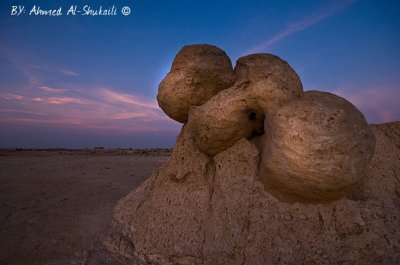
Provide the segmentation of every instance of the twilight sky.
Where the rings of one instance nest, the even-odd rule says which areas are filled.
[[[158,108],[156,97],[158,84],[169,69],[174,56],[182,46],[195,43],[207,43],[215,45],[226,51],[234,64],[239,57],[252,53],[266,52],[275,54],[287,61],[299,74],[305,90],[321,90],[333,92],[349,100],[363,112],[369,122],[376,123],[400,120],[400,1],[362,1],[348,0],[326,1],[244,1],[234,0],[224,1],[102,0],[73,1],[69,0],[46,0],[14,1],[4,0],[0,5],[0,147],[29,147],[37,148],[58,147],[75,148],[101,146],[110,147],[169,147],[173,145],[181,125],[171,120]],[[27,15],[34,4],[44,9],[64,7],[64,14],[71,5],[89,5],[94,9],[115,5],[119,12],[117,16],[94,17],[90,16],[64,16],[52,17]],[[27,13],[20,16],[11,16],[11,5],[25,5]],[[124,6],[129,6],[133,12],[125,17],[119,11]]]

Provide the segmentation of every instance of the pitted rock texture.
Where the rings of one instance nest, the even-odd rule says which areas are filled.
[[[173,153],[182,148],[193,151],[182,161],[181,155],[173,155],[167,163],[158,170],[139,188],[120,201],[115,211],[114,236],[107,244],[111,250],[129,257],[134,255],[146,261],[158,264],[358,264],[400,264],[400,122],[388,125],[377,125],[372,128],[377,140],[376,151],[367,169],[362,191],[352,197],[345,197],[329,203],[307,204],[299,202],[292,203],[281,201],[267,191],[259,180],[257,167],[260,160],[260,154],[254,144],[243,138],[228,149],[213,157],[203,156],[190,139],[187,128],[183,129]],[[166,168],[173,169],[177,172],[184,168],[189,172],[188,178],[178,181],[165,174]],[[393,139],[386,135],[388,131],[395,131]],[[199,165],[193,163],[191,159],[198,159]]]
[[[266,122],[265,144],[260,167],[260,176],[261,180],[270,192],[277,195],[282,194],[288,197],[292,196],[298,199],[317,201],[337,199],[350,192],[352,188],[358,187],[363,178],[375,148],[375,136],[361,113],[349,102],[331,93],[315,91],[307,91],[303,96],[286,104],[267,117]]]
[[[300,79],[288,63],[276,56],[269,54],[255,54],[239,58],[234,71],[235,84],[230,88],[222,91],[200,106],[194,107],[190,110],[189,119],[189,124],[192,129],[193,139],[200,150],[209,155],[215,155],[231,146],[242,137],[249,138],[264,133],[264,121],[265,115],[277,107],[303,95],[303,89]]]
[[[185,264],[195,264],[201,259],[204,234],[202,230],[202,226],[207,214],[210,195],[210,187],[209,178],[213,177],[213,167],[209,165],[211,161],[193,145],[188,129],[184,127],[177,142],[175,150],[166,164],[155,172],[139,189],[124,198],[115,209],[115,224],[127,240],[117,241],[122,243],[112,247],[128,256],[136,255],[144,259],[168,264],[167,261]],[[131,242],[130,238],[135,238],[135,242]],[[127,244],[132,248],[126,248]],[[177,257],[175,261],[173,256]]]
[[[400,264],[400,123],[370,127],[361,113],[348,101],[330,93],[314,91],[303,92],[301,81],[293,69],[283,59],[267,54],[257,54],[239,58],[234,73],[215,61],[218,56],[226,57],[215,46],[187,46],[177,55],[171,71],[160,85],[158,103],[170,117],[185,122],[169,160],[161,167],[141,186],[119,202],[115,210],[112,235],[105,243],[108,249],[130,258],[134,257],[160,264]],[[210,69],[209,62],[216,62],[216,71],[205,76],[196,74],[198,69]],[[199,79],[204,87],[174,80]],[[199,101],[191,101],[201,90],[207,95]],[[226,80],[223,86],[215,86],[215,80]],[[209,76],[213,81],[208,84]]]
[[[211,155],[215,155],[231,146],[236,142],[243,137],[248,138],[255,134],[263,133],[264,113],[257,105],[254,99],[249,91],[235,87],[232,87],[219,93],[201,106],[194,107],[190,110],[189,123],[194,141],[198,148],[205,153]]]
[[[273,79],[280,82],[281,86],[287,87],[287,89],[292,89],[295,91],[300,88],[303,88],[299,77],[292,67],[288,63],[277,56],[270,54],[258,53],[260,54],[253,54],[241,57],[237,60],[234,72],[234,80],[236,83],[251,82],[256,82],[262,80],[269,79]]]
[[[235,86],[249,86],[248,90],[251,90],[251,94],[265,113],[276,107],[285,104],[286,102],[303,94],[303,89],[301,81],[299,77],[292,67],[287,62],[276,56],[271,54],[251,54],[238,59],[234,71]]]
[[[191,45],[183,47],[176,56],[174,60],[170,71],[159,85],[157,99],[160,107],[169,117],[179,122],[185,123],[188,118],[188,113],[191,106],[201,105],[220,91],[231,86],[232,82],[233,72],[231,61],[224,51],[212,45],[203,44],[201,45]]]

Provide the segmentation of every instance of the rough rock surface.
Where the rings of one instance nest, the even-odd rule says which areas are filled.
[[[130,256],[136,255],[146,260],[164,263],[168,262],[187,264],[197,264],[202,258],[202,248],[204,239],[203,224],[206,220],[213,175],[211,161],[194,146],[188,128],[184,127],[178,139],[174,150],[168,162],[158,170],[137,190],[129,195],[121,201],[115,210],[115,224],[123,234],[121,239],[107,245],[119,243],[109,248]],[[131,241],[134,237],[135,241]]]
[[[260,167],[260,178],[268,190],[283,199],[294,196],[298,199],[317,201],[337,199],[352,191],[354,187],[358,188],[359,182],[363,180],[364,172],[368,165],[375,148],[375,137],[363,116],[351,103],[331,93],[315,91],[306,91],[302,97],[291,101],[268,116],[266,120],[266,139]]]
[[[249,90],[259,106],[266,112],[276,107],[284,104],[289,100],[301,96],[303,92],[303,88],[300,78],[291,66],[287,62],[276,56],[271,54],[251,54],[238,59],[234,71],[234,80],[236,86],[249,86]]]
[[[114,227],[115,233],[107,244],[109,249],[129,257],[135,255],[145,260],[165,264],[400,264],[400,122],[391,124],[371,126],[377,140],[376,151],[367,170],[362,191],[355,196],[342,198],[330,203],[311,204],[282,202],[265,190],[257,175],[257,164],[261,157],[254,144],[243,138],[232,147],[212,158],[205,158],[188,137],[187,128],[182,131],[170,160],[158,170],[138,189],[119,202],[115,214]],[[179,181],[164,173],[167,168],[182,172],[187,171],[187,177]],[[191,150],[182,158],[180,148],[186,148],[185,152]]]
[[[231,146],[236,142],[243,137],[248,138],[255,134],[263,132],[264,113],[257,105],[254,99],[249,91],[235,87],[232,87],[219,93],[201,106],[194,107],[190,110],[189,123],[195,143],[199,149],[208,154],[215,155]]]
[[[235,82],[231,87],[221,91],[199,106],[192,106],[169,160],[162,166],[142,185],[119,202],[115,210],[112,235],[105,243],[108,249],[128,257],[161,264],[400,264],[400,123],[370,127],[361,113],[347,101],[331,94],[320,92],[302,92],[301,82],[294,70],[277,56],[258,54],[239,59],[235,71]]]
[[[229,87],[232,83],[233,71],[231,61],[224,51],[214,46],[205,44],[199,45],[191,45],[183,47],[176,56],[174,60],[170,71],[159,85],[157,99],[160,107],[169,117],[179,122],[186,122],[188,118],[188,113],[191,106],[201,105],[218,92]]]
[[[303,93],[301,80],[287,62],[274,55],[268,54],[255,54],[239,58],[234,71],[235,84],[230,88],[222,91],[200,106],[191,108],[189,116],[189,123],[192,130],[193,138],[197,146],[204,152],[211,155],[215,155],[231,146],[242,137],[249,138],[264,133],[264,117],[269,112],[293,99],[300,97]]]
[[[299,87],[302,87],[300,79],[297,74],[294,70],[288,63],[277,56],[270,54],[258,53],[260,54],[253,54],[241,57],[237,60],[234,72],[234,80],[236,83],[251,82],[257,82],[257,81],[271,78],[275,80],[280,82],[282,86],[295,90]]]

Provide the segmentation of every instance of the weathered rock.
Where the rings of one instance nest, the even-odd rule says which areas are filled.
[[[259,106],[266,112],[267,112],[277,106],[283,105],[286,102],[303,94],[303,90],[301,81],[297,74],[294,70],[287,62],[276,56],[271,54],[252,54],[238,59],[234,71],[234,79],[236,85],[240,85],[247,84],[252,91],[252,95],[256,100]]]
[[[205,237],[203,251],[203,264],[244,264],[246,258],[243,252],[237,250],[243,250],[247,247],[248,239],[249,220],[252,204],[252,199],[254,195],[253,187],[255,186],[257,181],[258,155],[258,151],[252,143],[242,138],[232,147],[214,157],[215,173],[212,192],[207,220],[204,226]]]
[[[254,82],[265,79],[270,78],[277,78],[276,82],[279,80],[288,87],[302,87],[300,79],[296,73],[293,69],[288,63],[277,56],[271,54],[261,53],[256,54],[252,54],[242,57],[237,60],[234,72],[234,81],[237,83],[250,82]]]
[[[374,152],[375,146],[375,138],[363,115],[349,102],[342,98],[326,92],[308,91],[300,98],[290,102],[267,117],[266,126],[266,142],[264,147],[260,177],[268,190],[284,199],[285,196],[299,199],[315,201],[330,200],[344,196],[360,185],[366,169]]]
[[[278,57],[270,54],[255,54],[239,58],[235,68],[235,77],[236,81],[234,86],[217,94],[201,106],[192,108],[189,116],[194,140],[198,147],[204,152],[211,155],[215,155],[231,146],[242,137],[249,138],[253,136],[262,134],[264,131],[264,118],[265,114],[277,107],[302,95],[303,91],[301,82],[295,71],[291,68],[289,64]]]
[[[366,172],[363,189],[357,197],[343,198],[329,203],[319,204],[291,203],[282,201],[265,190],[258,178],[259,153],[255,145],[243,138],[226,150],[209,160],[204,157],[189,139],[186,127],[179,137],[175,152],[167,164],[154,173],[145,184],[122,200],[116,209],[114,227],[119,232],[115,238],[112,250],[122,254],[127,252],[126,245],[136,255],[147,261],[163,264],[354,264],[400,264],[400,197],[396,192],[400,187],[399,177],[400,173],[400,137],[390,138],[386,135],[386,131],[400,130],[400,122],[390,125],[372,127],[377,140],[376,151]],[[190,165],[196,172],[183,181],[178,182],[170,178],[165,172],[166,167],[179,169],[181,164],[186,165],[191,158],[200,161],[200,166]],[[191,149],[195,155],[189,153],[183,163],[179,162],[181,153],[176,150],[183,148]]]
[[[266,54],[251,55],[239,59],[234,74],[234,84],[228,88],[232,73],[226,70],[227,63],[218,64],[217,59],[227,58],[217,48],[206,46],[188,46],[177,55],[170,73],[160,85],[158,98],[163,110],[172,118],[185,122],[169,160],[136,190],[120,201],[115,211],[113,226],[115,231],[106,244],[109,249],[128,257],[138,257],[145,261],[168,264],[400,264],[400,147],[400,123],[370,128],[363,116],[350,102],[332,94],[314,91],[303,93],[300,78],[286,62],[275,56]],[[199,83],[191,82],[198,77]],[[375,137],[378,145],[375,152]]]
[[[190,136],[188,128],[184,127],[178,139],[172,155],[165,165],[153,173],[152,177],[136,190],[120,201],[115,211],[115,220],[114,224],[119,232],[111,241],[118,242],[118,244],[106,243],[110,250],[119,252],[129,257],[135,255],[145,260],[149,260],[163,264],[198,264],[202,259],[202,250],[204,238],[203,225],[207,217],[208,205],[210,194],[210,186],[209,182],[213,175],[209,159],[195,147]],[[131,245],[131,250],[125,247]]]
[[[224,51],[214,46],[204,44],[202,45],[189,45],[182,48],[175,58],[172,65],[171,70],[159,85],[157,98],[159,106],[170,118],[183,123],[187,122],[189,109],[192,106],[201,105],[218,92],[231,86],[233,71],[231,61]]]
[[[232,87],[219,93],[201,106],[193,107],[190,111],[188,124],[190,125],[194,141],[200,150],[209,155],[214,155],[228,148],[243,137],[249,138],[253,135],[263,133],[264,112],[258,106],[254,98],[248,90],[236,87]]]

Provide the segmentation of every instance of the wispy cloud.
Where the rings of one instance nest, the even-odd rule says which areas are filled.
[[[53,126],[79,126],[83,128],[106,130],[111,133],[116,134],[135,132],[160,131],[177,131],[180,126],[165,115],[158,106],[156,100],[147,98],[133,93],[120,91],[108,86],[90,86],[77,79],[69,78],[63,78],[63,76],[79,76],[77,72],[61,67],[54,67],[41,61],[31,63],[33,59],[25,58],[21,54],[2,48],[0,42],[0,56],[8,61],[27,78],[15,87],[2,87],[0,93],[0,124],[47,124]],[[56,87],[50,84],[57,83]],[[73,80],[73,86],[69,80]],[[77,81],[81,85],[76,85]]]
[[[124,93],[108,88],[94,88],[66,89],[63,94],[55,96],[52,89],[47,89],[31,90],[22,90],[17,93],[0,93],[0,103],[3,107],[0,111],[0,122],[5,123],[28,123],[57,125],[77,125],[88,128],[93,128],[113,131],[117,133],[123,132],[142,131],[154,131],[177,130],[178,124],[169,119],[159,108],[155,100],[145,99],[133,94]]]
[[[3,46],[2,46],[0,42],[0,57],[1,57],[5,59],[15,66],[27,80],[29,84],[30,85],[34,86],[36,85],[40,85],[41,83],[37,75],[33,73],[29,66],[26,65],[21,58],[20,54],[16,52],[12,52],[11,50],[7,49]]]
[[[62,69],[58,67],[44,65],[32,64],[26,64],[25,66],[29,68],[38,70],[43,71],[56,73],[68,76],[79,76],[79,74],[71,70],[66,69]]]
[[[87,103],[83,100],[78,98],[68,97],[50,97],[42,96],[44,97],[37,96],[33,97],[28,95],[22,95],[10,93],[0,93],[0,99],[6,100],[15,103],[21,102],[28,103],[32,103],[53,104],[58,104],[56,105],[64,104],[77,103],[81,104],[85,104]]]
[[[119,103],[132,104],[132,105],[146,108],[155,109],[159,109],[158,104],[153,101],[151,101],[140,99],[137,96],[124,93],[122,93],[108,89],[102,89],[98,91],[98,95],[100,95],[101,96],[103,100],[110,102]]]
[[[400,120],[400,87],[396,86],[389,86],[385,87],[369,88],[364,90],[344,89],[339,89],[332,92],[345,98],[351,102],[363,112],[367,119],[371,123],[380,123],[387,122],[396,121]]]
[[[24,100],[24,96],[16,94],[10,93],[0,93],[0,98],[7,100],[15,100],[19,101]]]
[[[85,101],[82,100],[78,98],[66,97],[51,97],[44,100],[42,101],[45,102],[47,104],[58,104],[56,105],[65,104],[69,104],[74,103],[85,104]]]
[[[60,70],[61,73],[68,76],[79,76],[79,74],[73,71],[69,70]]]
[[[356,2],[356,0],[343,0],[341,1],[334,1],[329,5],[297,21],[293,22],[289,24],[281,31],[277,33],[263,42],[249,49],[246,54],[262,52],[268,50],[271,46],[297,32],[304,30],[321,21],[337,13],[347,7]]]
[[[49,93],[53,93],[57,94],[64,93],[68,91],[68,89],[54,88],[46,86],[40,86],[37,88],[45,92]]]
[[[53,73],[57,74],[61,77],[76,77],[80,75],[76,72],[71,70],[58,67],[47,64],[36,64],[29,63],[35,59],[26,59],[23,55],[19,53],[6,48],[0,44],[0,56],[9,62],[25,77],[27,82],[26,86],[31,87],[45,87],[45,77]]]

